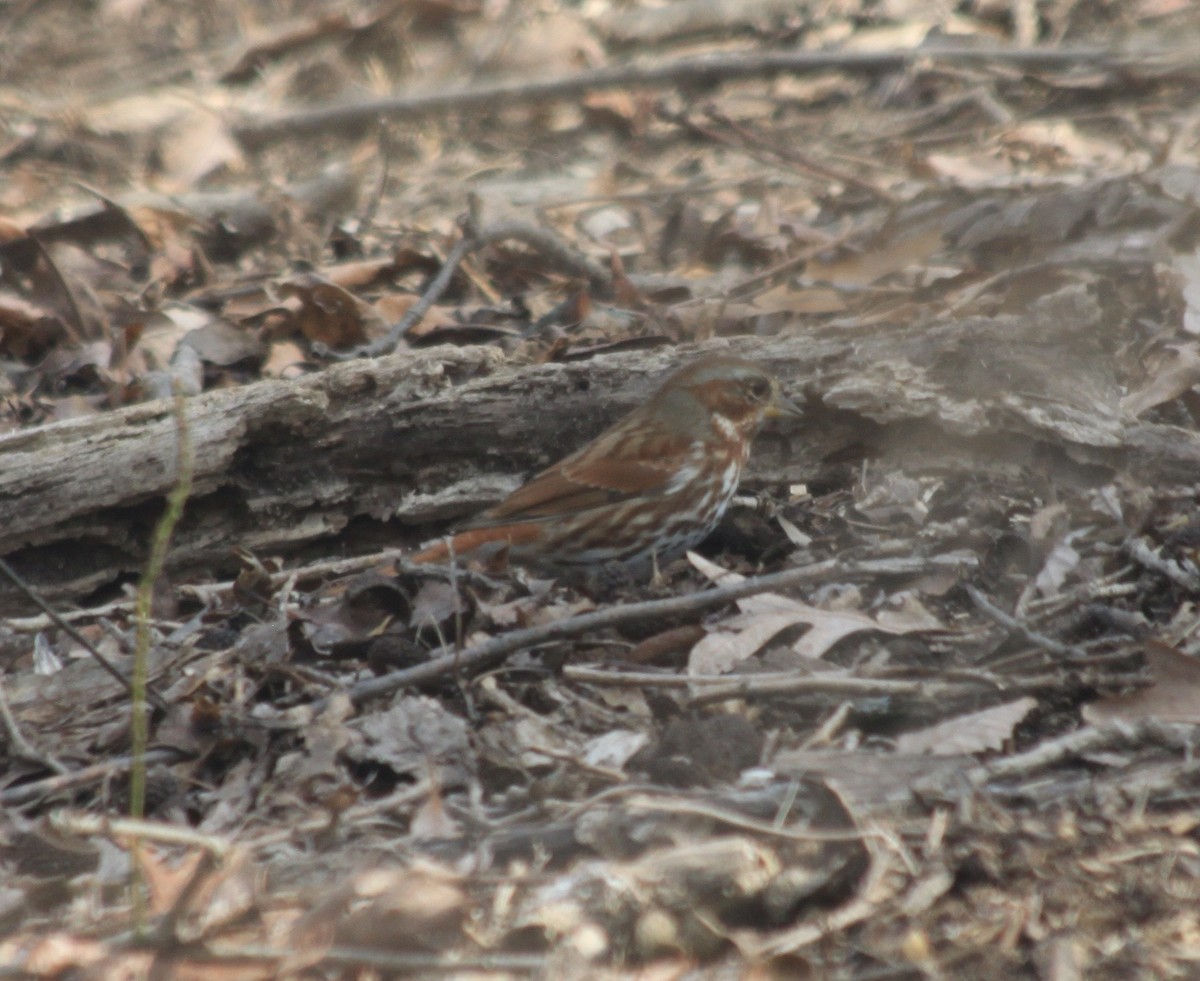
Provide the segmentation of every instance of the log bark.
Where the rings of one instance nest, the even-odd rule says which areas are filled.
[[[1122,418],[1112,359],[1088,338],[1099,333],[1093,324],[1072,329],[1030,317],[816,331],[600,357],[584,362],[515,367],[492,347],[441,347],[339,365],[298,381],[270,381],[200,395],[184,403],[195,454],[193,495],[174,541],[169,569],[227,577],[237,569],[230,552],[236,545],[262,554],[302,557],[427,541],[454,519],[480,510],[535,471],[583,443],[651,390],[665,371],[704,350],[724,345],[768,363],[807,407],[807,418],[790,429],[760,435],[744,485],[808,483],[819,488],[847,485],[865,457],[914,475],[973,473],[1045,482],[1099,483],[1126,469],[1142,481],[1192,483],[1200,469],[1200,437],[1186,430]],[[0,554],[52,601],[97,599],[138,575],[165,496],[178,477],[173,402],[163,401],[0,436]],[[0,612],[28,611],[11,587],[2,587]]]

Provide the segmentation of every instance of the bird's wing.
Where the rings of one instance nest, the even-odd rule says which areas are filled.
[[[628,453],[633,447],[617,433],[610,433],[537,476],[473,522],[473,527],[497,523],[548,518],[620,502],[638,496],[653,496],[667,491],[678,467],[678,455],[667,452],[646,453],[644,444],[636,457]]]

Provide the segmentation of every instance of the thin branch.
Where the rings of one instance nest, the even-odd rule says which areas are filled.
[[[948,684],[941,681],[858,678],[835,673],[799,676],[792,672],[775,672],[765,675],[748,675],[741,679],[728,675],[659,674],[648,672],[607,671],[588,667],[569,665],[563,668],[564,679],[582,683],[621,687],[697,688],[702,689],[689,702],[693,704],[759,695],[815,693],[869,697],[904,696],[946,697],[953,693],[975,691],[980,687],[995,687],[984,682]]]
[[[387,335],[371,343],[343,352],[320,348],[319,353],[333,360],[345,361],[363,357],[374,357],[391,353],[411,329],[415,327],[447,290],[456,271],[469,255],[491,244],[511,239],[525,243],[571,273],[586,277],[593,287],[605,293],[611,292],[611,277],[603,267],[573,249],[553,232],[523,221],[503,221],[466,235],[454,245],[438,272],[419,299],[389,331]]]
[[[704,108],[704,115],[711,121],[724,127],[735,135],[735,139],[720,131],[710,131],[709,135],[725,145],[735,148],[743,148],[751,152],[759,151],[793,166],[811,176],[827,182],[838,182],[866,193],[882,203],[895,204],[895,196],[871,183],[852,174],[846,173],[821,162],[791,145],[781,145],[768,139],[719,110],[714,104]]]
[[[86,837],[96,836],[114,839],[130,839],[197,848],[217,859],[223,859],[232,849],[231,843],[224,838],[203,833],[185,825],[129,818],[110,818],[100,815],[69,811],[60,811],[50,814],[50,824],[56,830],[73,836]]]
[[[1153,740],[1187,752],[1195,741],[1194,727],[1180,725],[1165,725],[1153,722],[1145,722],[1134,725],[1112,723],[1099,726],[1087,725],[1075,731],[1040,744],[1023,753],[999,758],[968,771],[967,778],[973,785],[980,786],[998,780],[1026,777],[1067,760],[1121,746],[1137,747]]]
[[[1077,659],[1088,658],[1088,652],[1077,646],[1063,644],[1033,629],[991,603],[979,590],[966,583],[965,588],[969,596],[978,609],[998,624],[1022,637],[1030,643],[1041,649],[1059,657]]]
[[[3,684],[4,676],[0,673],[0,717],[9,742],[8,752],[10,756],[22,759],[46,767],[56,774],[67,774],[69,769],[51,754],[39,750],[27,741],[11,711]]]
[[[546,976],[547,955],[498,952],[461,956],[365,947],[334,946],[327,949],[316,965],[370,968],[384,970],[387,974],[445,973],[457,976],[475,972],[510,975],[516,973]],[[205,945],[206,963],[232,962],[239,965],[248,961],[280,961],[286,963],[296,955],[293,947],[230,943],[211,941]]]
[[[1032,71],[1061,70],[1083,65],[1130,72],[1166,62],[1175,70],[1195,70],[1194,56],[1163,51],[1125,54],[1104,46],[1062,46],[1055,48],[983,48],[968,45],[940,44],[894,51],[790,51],[725,53],[653,64],[623,64],[556,78],[528,81],[506,81],[460,89],[334,105],[263,119],[251,119],[234,128],[236,137],[249,148],[260,148],[281,140],[331,133],[355,136],[380,120],[413,120],[452,112],[492,110],[514,105],[530,105],[574,98],[601,90],[706,85],[744,78],[768,77],[779,74],[805,74],[837,70],[870,76],[899,71],[921,61],[945,64],[1008,64]]]
[[[82,787],[126,771],[132,766],[133,760],[131,756],[123,756],[76,770],[66,774],[53,776],[0,790],[0,807],[18,807],[57,793],[76,790]],[[149,750],[145,755],[147,764],[160,763],[170,765],[188,758],[188,754],[172,748],[163,747]]]
[[[577,637],[590,632],[627,623],[702,613],[738,599],[768,591],[821,582],[833,577],[853,579],[899,574],[910,575],[928,574],[932,569],[963,568],[967,563],[965,555],[957,554],[945,557],[872,560],[852,563],[830,560],[684,596],[616,606],[504,634],[457,653],[444,654],[423,664],[357,683],[348,692],[356,705],[370,698],[385,696],[404,688],[426,685],[459,672],[465,676],[491,666],[512,653],[550,642]],[[313,708],[317,712],[325,704],[322,698]]]
[[[1135,538],[1126,543],[1125,549],[1134,560],[1143,566],[1162,575],[1178,586],[1192,593],[1200,593],[1200,577],[1192,563],[1185,564],[1164,557],[1149,544],[1144,538]]]
[[[36,591],[32,589],[4,559],[0,557],[0,573],[7,577],[21,593],[43,611],[50,621],[84,648],[98,664],[128,692],[132,692],[132,682],[98,650],[92,642],[59,615]],[[147,690],[147,697],[158,708],[166,709],[165,702],[152,690]]]

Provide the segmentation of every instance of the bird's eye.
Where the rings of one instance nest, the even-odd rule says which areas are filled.
[[[770,384],[768,380],[763,378],[755,378],[749,384],[748,389],[751,396],[755,401],[760,401],[766,398],[770,391]]]

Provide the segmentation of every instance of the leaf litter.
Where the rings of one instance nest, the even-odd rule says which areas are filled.
[[[221,13],[152,3],[102,3],[85,47],[66,4],[6,10],[0,169],[0,502],[16,500],[3,552],[78,629],[81,640],[10,592],[0,593],[4,759],[0,766],[0,964],[29,976],[301,977],[485,971],[497,977],[795,973],[853,979],[899,970],[935,977],[1190,977],[1195,924],[1174,897],[1194,891],[1197,823],[1193,782],[1197,570],[1195,268],[1199,162],[1188,115],[1195,70],[1162,44],[1200,29],[1190,6],[973,5],[932,20],[928,5],[542,5],[386,4],[350,15],[318,2],[283,9],[264,0]],[[600,429],[606,398],[627,408],[650,371],[722,342],[772,363],[809,415],[799,429],[763,434],[738,506],[696,556],[604,596],[469,562],[449,573],[405,566],[404,553]],[[92,661],[91,647],[127,672],[134,624],[125,585],[138,569],[159,493],[137,472],[72,481],[81,425],[129,439],[172,391],[224,401],[225,450],[203,474],[156,610],[147,822],[128,822],[128,695]],[[413,369],[400,387],[330,363],[412,319],[390,346]],[[245,404],[267,377],[304,392],[301,424],[278,395],[251,426]],[[144,884],[151,939],[135,943],[130,868]],[[779,571],[797,579],[712,603],[705,596]],[[832,59],[778,72],[764,57],[798,52]],[[372,411],[417,418],[406,445]],[[628,82],[645,65],[670,68],[668,81]],[[337,428],[340,398],[365,424]],[[85,503],[58,521],[55,493]],[[59,462],[32,466],[41,439]],[[504,413],[478,415],[493,392]]]

